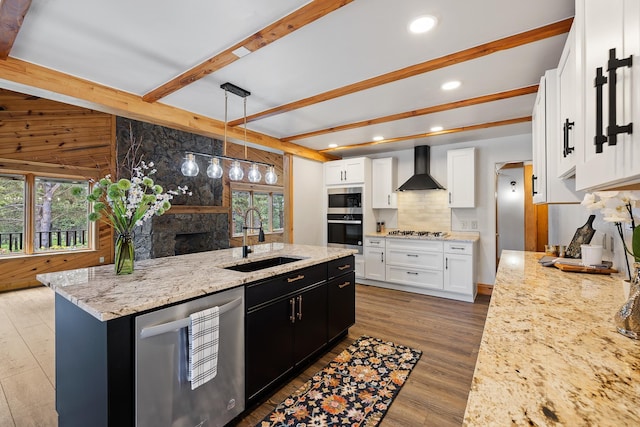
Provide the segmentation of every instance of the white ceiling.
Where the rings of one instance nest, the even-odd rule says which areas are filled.
[[[356,0],[322,18],[161,99],[159,102],[224,121],[224,92],[219,85],[228,81],[253,93],[246,100],[249,115],[433,59],[568,18],[574,15],[574,0]],[[9,56],[141,96],[308,3],[302,0],[188,0],[117,0],[103,1],[71,0],[33,0]],[[249,129],[280,138],[537,84],[545,70],[556,67],[567,34],[564,34],[362,91],[249,123]],[[346,145],[370,142],[375,134],[390,138],[427,133],[432,125],[455,128],[531,115],[535,94],[293,141],[319,151],[332,143]],[[425,144],[432,145],[529,133],[531,123],[512,125],[338,151],[337,155],[358,155]],[[440,24],[428,34],[411,35],[406,28],[411,19],[424,14],[436,15]],[[243,117],[242,98],[229,95],[229,121]],[[444,92],[439,88],[442,83],[455,78],[463,83],[458,90]]]

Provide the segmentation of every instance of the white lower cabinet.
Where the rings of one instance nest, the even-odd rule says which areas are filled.
[[[475,279],[475,242],[446,240],[428,240],[372,236],[365,238],[364,252],[365,266],[365,276],[361,283],[405,291],[465,301],[473,302],[477,293]]]
[[[365,261],[363,255],[356,254],[355,257],[355,277],[358,278],[365,278],[365,266],[366,268]]]
[[[446,242],[444,246],[444,258],[445,262],[444,269],[444,290],[461,294],[469,295],[475,298],[477,292],[477,288],[474,279],[475,275],[474,250],[474,243],[452,242]]]
[[[367,279],[385,281],[385,238],[383,237],[379,238],[367,237],[365,239],[364,251],[365,265],[365,278]]]

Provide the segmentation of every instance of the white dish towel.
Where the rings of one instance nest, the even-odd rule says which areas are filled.
[[[189,330],[189,369],[192,391],[215,377],[217,373],[217,365],[219,341],[219,309],[217,306],[194,313],[190,315]]]

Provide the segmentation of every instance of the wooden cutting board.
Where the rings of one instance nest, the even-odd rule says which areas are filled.
[[[588,273],[595,274],[606,274],[617,273],[618,271],[610,267],[608,268],[601,268],[578,265],[565,264],[563,263],[557,262],[553,264],[557,268],[563,271],[572,272]]]

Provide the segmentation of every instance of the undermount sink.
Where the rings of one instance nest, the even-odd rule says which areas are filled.
[[[300,261],[300,258],[295,258],[279,256],[279,257],[258,260],[241,264],[229,266],[223,268],[242,272],[251,272],[272,267],[289,263],[297,261]]]

